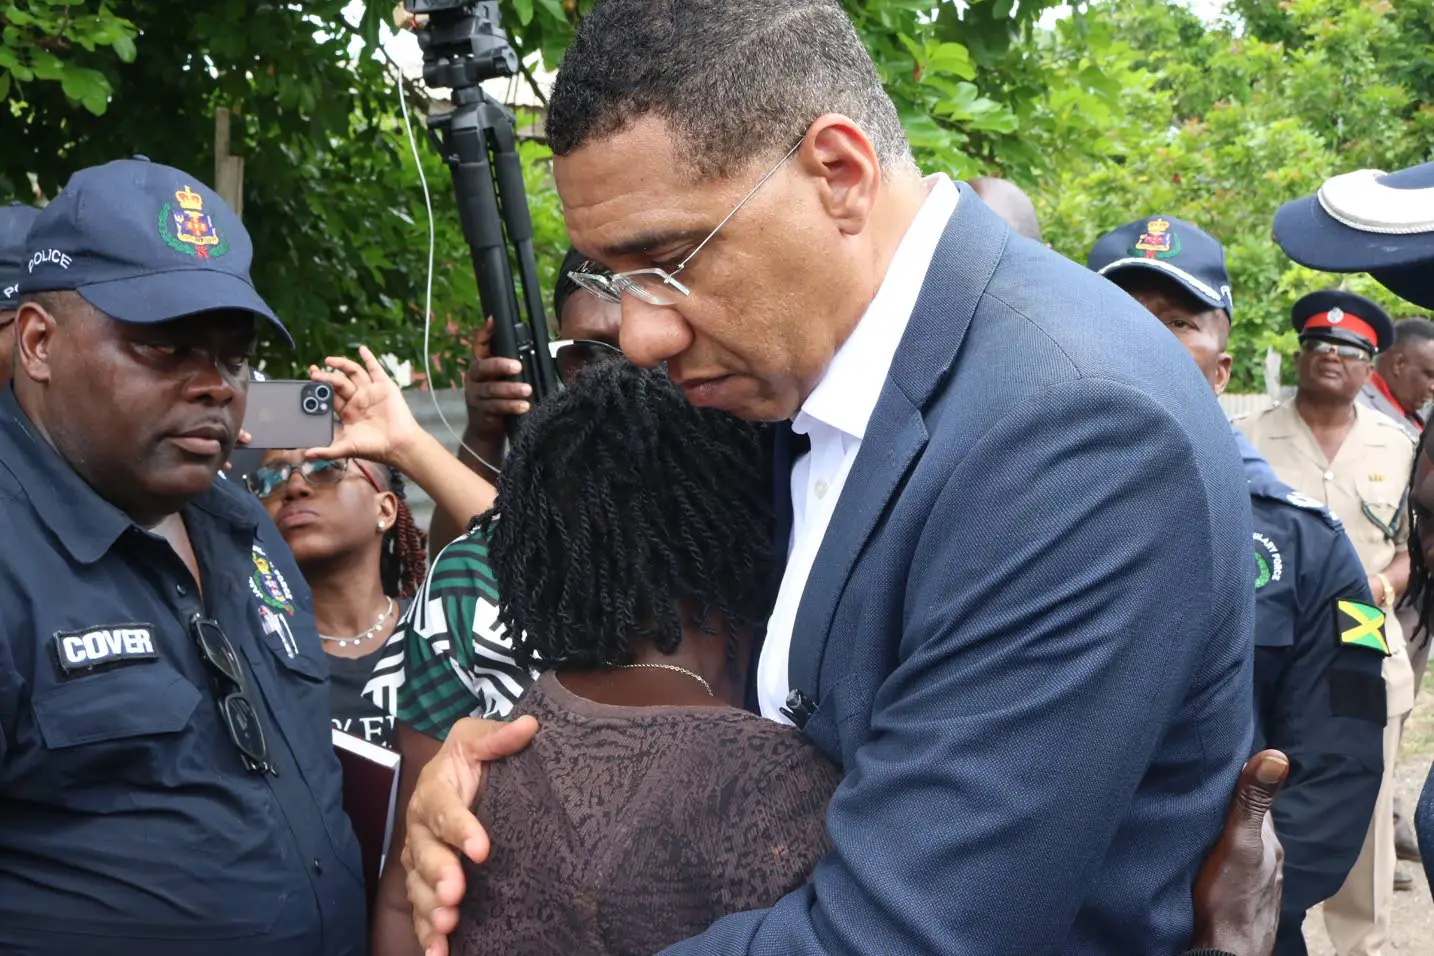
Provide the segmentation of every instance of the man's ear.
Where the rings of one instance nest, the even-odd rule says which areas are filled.
[[[880,161],[870,140],[855,122],[841,114],[826,114],[814,121],[796,154],[797,164],[821,183],[820,195],[827,212],[845,234],[855,235],[865,228],[872,214],[881,186]]]
[[[1212,383],[1216,396],[1223,395],[1227,388],[1230,380],[1233,359],[1230,353],[1224,351],[1219,357],[1216,372],[1216,380]]]
[[[54,316],[36,302],[23,302],[15,318],[17,368],[33,381],[48,383],[51,377],[50,363],[52,347],[57,335],[58,324]]]

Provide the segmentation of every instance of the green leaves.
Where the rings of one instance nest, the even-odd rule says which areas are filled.
[[[104,113],[113,91],[101,67],[107,54],[112,54],[122,62],[132,62],[137,54],[134,24],[116,15],[104,4],[61,2],[57,0],[13,0],[0,5],[0,23],[6,24],[0,35],[0,98],[26,97],[30,83],[58,83],[66,99],[97,115]]]
[[[1060,23],[1041,56],[1053,69],[1073,71],[1087,88],[1106,94],[1109,80],[1118,81],[1119,97],[1102,121],[1104,153],[1083,150],[1059,126],[1050,143],[1053,170],[1035,193],[1048,238],[1057,249],[1081,262],[1097,237],[1118,225],[1157,212],[1188,219],[1213,235],[1225,245],[1236,310],[1230,348],[1235,357],[1233,390],[1262,392],[1264,352],[1272,347],[1291,356],[1297,346],[1287,318],[1294,300],[1313,289],[1344,283],[1403,315],[1410,310],[1363,277],[1324,276],[1292,264],[1270,237],[1274,213],[1285,201],[1313,192],[1329,175],[1368,165],[1390,170],[1422,161],[1431,128],[1423,104],[1434,100],[1434,73],[1410,69],[1415,50],[1428,50],[1434,25],[1397,7],[1358,0],[1232,0],[1227,10],[1242,17],[1244,31],[1200,21],[1175,0],[1107,0],[1090,8],[1085,19],[1100,21],[1115,40],[1094,47],[1076,23]]]
[[[65,96],[80,103],[94,115],[101,115],[107,107],[111,91],[110,85],[102,73],[97,71],[67,64],[59,69],[58,74]]]

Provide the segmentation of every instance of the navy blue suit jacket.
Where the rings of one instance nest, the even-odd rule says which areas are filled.
[[[669,954],[1065,956],[1181,953],[1190,941],[1192,879],[1218,831],[1252,739],[1253,578],[1249,495],[1230,429],[1208,386],[1178,342],[1146,311],[1108,281],[1011,231],[964,186],[959,206],[945,232],[804,592],[794,631],[789,680],[817,705],[805,731],[846,770],[828,811],[833,848],[806,885],[768,910],[732,915]]]

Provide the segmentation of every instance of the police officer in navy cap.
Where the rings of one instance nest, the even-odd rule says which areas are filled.
[[[1195,326],[1185,323],[1171,327],[1188,347],[1201,350],[1197,362],[1211,354],[1223,354],[1231,328],[1233,305],[1223,249],[1218,242],[1195,226],[1173,217],[1157,215],[1131,222],[1099,238],[1088,257],[1088,267],[1112,279],[1149,307],[1142,297],[1145,290],[1154,289],[1150,294],[1179,300],[1190,321],[1200,320],[1197,336]],[[1276,480],[1273,470],[1238,429],[1231,427],[1248,476]],[[1220,393],[1228,381],[1230,362],[1229,357],[1211,366],[1222,369],[1220,382],[1211,381]]]
[[[332,750],[326,662],[314,627],[310,596],[283,541],[257,501],[234,482],[215,481],[244,417],[250,358],[259,325],[288,335],[250,282],[251,242],[239,220],[218,195],[188,174],[138,158],[79,171],[30,228],[16,329],[16,377],[0,395],[0,755],[0,951],[9,956],[191,956],[360,956],[367,948],[360,853],[342,806],[340,768]]]
[[[1343,603],[1369,607],[1371,599],[1364,571],[1338,520],[1322,507],[1278,481],[1263,460],[1247,464],[1254,527],[1252,571],[1256,585],[1255,695],[1258,722],[1254,749],[1282,749],[1293,761],[1290,776],[1273,810],[1276,831],[1285,849],[1285,880],[1276,954],[1298,954],[1306,952],[1302,928],[1305,912],[1338,890],[1360,851],[1380,787],[1385,706],[1381,650],[1339,641]],[[1121,286],[1165,324],[1185,347],[1219,395],[1228,383],[1232,359],[1226,350],[1233,304],[1221,245],[1197,227],[1172,217],[1158,215],[1137,220],[1100,238],[1091,252],[1087,265]]]
[[[25,254],[25,237],[39,210],[16,202],[0,209],[0,387],[4,386],[11,377],[14,334],[14,318],[19,305],[20,282]]]
[[[1286,203],[1275,218],[1275,240],[1291,259],[1309,267],[1336,273],[1366,272],[1398,296],[1422,308],[1434,310],[1434,163],[1425,163],[1391,173],[1368,169],[1342,174],[1325,182],[1316,194]],[[1409,495],[1409,552],[1411,569],[1406,604],[1417,612],[1420,627],[1427,633],[1434,616],[1434,492],[1434,451],[1427,427],[1420,438]],[[1429,884],[1434,887],[1434,854],[1426,851],[1434,845],[1434,773],[1432,769],[1422,793],[1414,822]]]

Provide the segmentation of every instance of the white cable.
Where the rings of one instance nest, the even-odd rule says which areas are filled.
[[[438,401],[434,382],[430,351],[432,320],[432,297],[436,241],[434,216],[429,188],[416,139],[413,131],[404,88],[404,77],[400,71],[397,80],[398,96],[406,132],[423,192],[428,224],[428,254],[424,312],[423,365],[432,402],[442,424],[459,443],[459,447],[467,452],[495,474],[501,474],[501,469],[489,462],[464,443],[461,436],[448,421]]]

